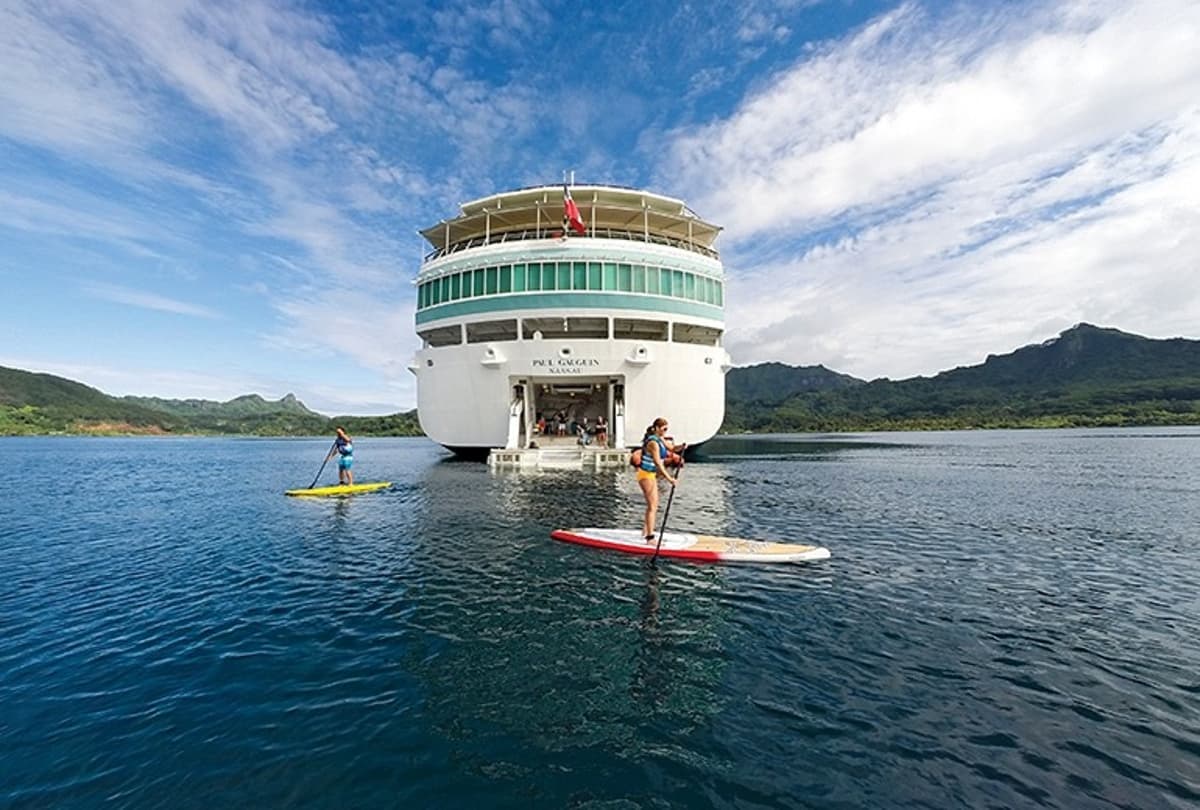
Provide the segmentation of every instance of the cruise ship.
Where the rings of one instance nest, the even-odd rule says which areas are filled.
[[[427,436],[459,455],[480,458],[505,451],[511,459],[569,445],[591,453],[636,446],[655,417],[668,417],[672,439],[696,446],[715,435],[724,417],[725,375],[732,363],[724,347],[724,271],[714,244],[721,228],[699,218],[684,202],[648,191],[603,185],[549,185],[500,193],[460,205],[459,214],[420,231],[430,247],[417,278],[416,330],[422,344],[408,368],[416,375],[419,422]]]

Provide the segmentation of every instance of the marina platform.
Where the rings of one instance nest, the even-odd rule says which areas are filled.
[[[488,465],[493,468],[531,470],[559,469],[596,470],[621,467],[627,464],[628,450],[620,448],[603,447],[579,444],[576,438],[544,436],[538,439],[536,447],[509,449],[493,448],[488,455]]]

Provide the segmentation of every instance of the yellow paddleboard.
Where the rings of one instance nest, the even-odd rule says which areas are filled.
[[[289,490],[285,494],[289,496],[309,496],[313,497],[351,495],[383,489],[391,486],[393,482],[369,482],[360,484],[348,485],[337,485],[303,489]]]

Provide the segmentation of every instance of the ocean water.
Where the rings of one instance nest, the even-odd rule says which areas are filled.
[[[494,473],[483,464],[454,461],[424,439],[359,439],[356,477],[394,481],[392,490],[344,499],[291,499],[282,490],[309,485],[331,440],[160,438],[17,438],[0,440],[6,458],[0,498],[0,808],[419,807],[1197,807],[1200,795],[1200,429],[1156,429],[793,436],[716,440],[683,472],[670,515],[671,527],[828,546],[833,559],[803,566],[737,567],[650,560],[553,542],[553,527],[639,525],[641,499],[629,472]]]

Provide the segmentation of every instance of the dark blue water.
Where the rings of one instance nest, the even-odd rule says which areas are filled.
[[[547,533],[561,526],[638,525],[641,502],[628,472],[518,475],[449,460],[426,440],[359,440],[358,480],[391,479],[394,490],[342,500],[290,500],[281,491],[311,482],[329,440],[39,438],[0,440],[6,460],[0,498],[0,807],[484,807],[1196,807],[1200,791],[1200,429],[794,436],[718,442],[684,471],[669,522],[679,528],[828,545],[833,560],[804,566],[720,567],[637,558],[557,543]]]

